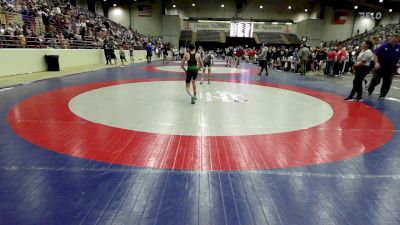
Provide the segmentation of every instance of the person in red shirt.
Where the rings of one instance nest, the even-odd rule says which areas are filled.
[[[328,76],[333,76],[333,72],[336,61],[337,53],[335,48],[332,48],[327,54],[327,63],[325,73]]]
[[[247,52],[248,55],[250,60],[251,60],[253,63],[254,59],[256,52],[254,49],[249,49]]]
[[[339,74],[343,73],[347,62],[348,60],[348,54],[345,47],[344,47],[340,49],[337,55],[337,61],[339,70]]]
[[[241,64],[244,53],[244,51],[242,47],[240,45],[236,52],[236,58],[237,68],[240,68],[240,64]]]

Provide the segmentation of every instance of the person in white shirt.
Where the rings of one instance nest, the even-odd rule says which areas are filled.
[[[353,82],[353,87],[351,92],[349,96],[343,100],[352,100],[355,94],[357,93],[357,97],[356,100],[358,101],[362,101],[362,86],[364,79],[367,75],[371,69],[370,64],[371,66],[371,61],[373,61],[373,56],[374,56],[372,51],[373,45],[371,41],[368,40],[363,42],[361,46],[362,50],[357,57],[357,59],[356,63],[353,67],[353,73],[355,73],[355,76]]]
[[[266,76],[268,76],[268,63],[267,59],[268,49],[263,42],[261,49],[261,54],[259,56],[259,64],[261,68],[261,70],[258,75],[260,75],[261,76],[264,69],[266,70]]]
[[[130,54],[130,61],[132,65],[134,62],[134,51],[135,51],[133,47],[133,45],[132,45],[129,50]]]

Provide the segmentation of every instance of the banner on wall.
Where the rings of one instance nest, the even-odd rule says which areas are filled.
[[[139,5],[138,8],[138,15],[140,16],[147,17],[151,17],[152,15],[152,11],[151,6],[141,5]]]
[[[271,32],[290,33],[295,33],[296,31],[296,25],[294,24],[254,24],[254,32]]]
[[[230,23],[217,23],[219,22],[211,23],[204,23],[196,22],[193,22],[189,23],[189,29],[194,30],[192,31],[203,30],[217,30],[224,31],[228,32],[230,29]]]
[[[335,12],[334,15],[334,24],[345,24],[347,19],[348,13],[349,12]]]
[[[253,30],[253,32],[271,32],[296,33],[297,24],[270,24],[254,23]],[[231,27],[231,23],[230,22],[226,23],[214,22],[207,23],[209,22],[189,22],[188,30],[189,29],[194,31],[201,30],[216,30],[220,31],[229,32]]]

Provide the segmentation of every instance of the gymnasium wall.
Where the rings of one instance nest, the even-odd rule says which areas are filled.
[[[153,36],[159,37],[162,36],[162,9],[161,5],[159,1],[158,0],[156,4],[146,3],[137,3],[131,4],[131,11],[132,19],[131,17],[132,27],[135,29],[139,32],[143,34],[149,34]],[[140,16],[140,14],[138,8],[139,5],[149,6],[151,9],[151,15],[149,16]]]
[[[104,16],[104,12],[102,2],[100,1],[101,2],[96,2],[95,5],[95,11],[96,13]]]
[[[322,36],[322,40],[327,41],[329,41],[344,40],[350,37],[352,32],[354,19],[354,14],[352,11],[346,10],[335,11],[333,8],[327,8],[323,22],[323,28],[321,31],[323,32]],[[335,23],[335,13],[341,12],[344,15],[340,18],[345,22],[343,24],[339,24]]]
[[[297,24],[297,33],[296,33],[299,38],[303,37],[303,36],[308,38],[307,42],[307,46],[308,45],[312,47],[320,46],[320,44],[323,40],[323,32],[320,32],[324,30],[324,21],[322,20],[315,19],[313,20],[305,20],[298,23]]]
[[[352,36],[356,35],[358,29],[360,34],[374,27],[376,22],[372,19],[363,17],[357,14],[352,10],[336,10],[332,7],[326,7],[324,19],[317,19],[317,12],[320,10],[318,4],[314,9],[304,13],[304,8],[308,7],[307,3],[295,1],[292,2],[292,10],[288,10],[287,5],[284,1],[274,0],[266,4],[261,1],[251,1],[243,7],[241,12],[237,12],[235,2],[224,2],[225,8],[220,7],[222,2],[212,1],[202,5],[200,1],[193,7],[191,1],[185,1],[178,3],[176,8],[172,8],[172,1],[166,6],[166,14],[169,16],[179,16],[180,19],[181,29],[193,29],[185,19],[190,17],[217,18],[230,18],[237,17],[257,19],[272,19],[279,20],[290,19],[299,24],[303,21],[310,21],[305,24],[303,23],[302,31],[298,32],[294,29],[290,29],[292,33],[296,33],[299,37],[304,36],[308,36],[312,46],[321,41],[329,41],[344,40]],[[176,37],[169,31],[169,22],[164,20],[161,14],[161,5],[158,0],[155,4],[147,3],[133,3],[130,5],[131,9],[131,19],[129,15],[129,10],[127,5],[120,5],[109,9],[109,18],[128,27],[129,27],[129,18],[133,28],[144,34],[149,34],[154,36],[166,38],[167,40],[176,43]],[[400,19],[400,13],[395,13],[383,12],[381,24],[386,24],[399,23]],[[139,16],[138,5],[145,5],[151,7],[151,16]],[[345,21],[342,25],[335,23],[335,14],[340,13],[348,14],[343,17]],[[263,9],[258,8],[260,4],[264,5]],[[278,32],[280,31],[265,30],[272,32]],[[296,23],[292,28],[296,28]],[[315,22],[315,26],[311,25]]]
[[[163,15],[162,18],[162,33],[163,41],[166,42],[170,42],[173,46],[178,47],[179,45],[179,41],[180,33],[181,29],[180,20],[179,16],[171,15]]]
[[[147,2],[143,3],[133,3],[128,6],[127,4],[119,4],[115,7],[111,7],[108,11],[108,15],[109,19],[117,23],[119,23],[128,28],[131,23],[133,29],[137,30],[138,32],[143,34],[147,34],[158,37],[162,36],[162,25],[161,4],[157,3],[153,4]],[[139,11],[138,9],[139,5],[150,7],[150,13],[146,16],[140,15]],[[130,14],[129,12],[129,8],[130,6]]]
[[[122,25],[128,28],[129,28],[130,24],[129,9],[127,5],[120,5],[118,6],[109,8],[108,13],[108,18],[113,21]]]
[[[385,25],[388,24],[400,23],[400,13],[386,13],[388,14],[384,14],[382,20],[381,19],[381,24]]]
[[[104,55],[104,51],[101,49],[94,49],[84,50],[76,49],[72,50],[64,49],[2,49],[0,52],[0,62],[2,62],[0,73],[0,77],[5,76],[38,72],[47,71],[47,65],[44,58],[45,55],[59,55],[59,59],[60,69],[62,70],[75,67],[92,65],[105,64],[106,62]],[[137,50],[135,53],[135,60],[136,62],[145,60],[146,50]],[[129,60],[129,51],[125,51],[128,62]]]
[[[77,0],[76,2],[78,7],[85,9],[88,9],[88,0]]]
[[[357,35],[357,30],[359,30],[359,33],[364,33],[366,29],[368,30],[372,29],[375,25],[375,20],[371,18],[366,17],[362,17],[358,15],[356,15],[355,25],[354,26],[354,30],[352,34],[353,36]]]
[[[360,34],[365,32],[366,28],[368,31],[375,27],[375,19],[368,17],[363,16],[358,13],[353,11],[339,10],[333,10],[333,8],[327,8],[324,20],[323,40],[328,41],[340,40],[344,40],[352,36],[356,35],[358,29]],[[382,17],[380,24],[388,24],[399,23],[400,17],[400,13],[395,13],[383,12]],[[344,24],[335,24],[335,13],[339,13],[337,12],[347,13],[347,16],[342,17],[345,22]]]

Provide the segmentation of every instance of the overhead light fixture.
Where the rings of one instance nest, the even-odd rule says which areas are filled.
[[[105,2],[106,2],[106,0],[102,0]]]
[[[290,22],[286,22],[287,25],[292,25],[292,23]]]
[[[193,8],[195,6],[197,5],[194,3],[192,3]]]
[[[292,8],[290,4],[288,7],[289,10]]]
[[[305,9],[305,12],[308,12],[308,9]]]
[[[276,25],[280,23],[277,22],[272,22],[272,24]]]
[[[382,1],[384,0],[379,0],[380,3],[384,2]]]
[[[258,7],[261,9],[263,9],[263,6],[261,5]]]
[[[389,8],[389,12],[392,12],[394,10],[390,9]]]
[[[173,8],[176,8],[176,5],[174,3]]]
[[[357,4],[355,7],[354,5],[354,9],[358,9],[358,8]]]
[[[114,4],[112,5],[115,7],[118,5]]]
[[[221,7],[224,8],[224,4],[221,4]]]

